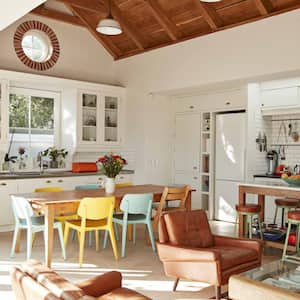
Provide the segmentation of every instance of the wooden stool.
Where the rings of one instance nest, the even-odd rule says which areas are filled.
[[[282,256],[282,260],[288,260],[290,259],[300,261],[300,258],[296,256],[293,255],[293,256],[286,255],[286,253],[288,245],[289,235],[291,230],[291,226],[292,224],[297,225],[296,234],[296,255],[299,251],[299,247],[300,233],[300,211],[298,210],[294,210],[296,211],[289,211],[288,214],[288,227],[286,235],[285,243]]]
[[[276,224],[276,222],[278,210],[280,208],[282,209],[281,226],[282,227],[284,227],[284,217],[285,209],[287,212],[298,207],[299,203],[299,201],[298,199],[286,198],[284,199],[275,199],[276,208],[274,218],[273,223]]]
[[[248,230],[249,238],[252,239],[252,218],[253,216],[257,216],[258,220],[258,225],[261,239],[263,239],[263,235],[261,225],[259,213],[261,212],[261,207],[260,205],[250,204],[247,204],[243,205],[236,205],[236,210],[239,216],[240,215],[246,216]]]

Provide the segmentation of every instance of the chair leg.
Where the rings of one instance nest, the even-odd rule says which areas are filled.
[[[79,263],[80,267],[82,266],[83,258],[84,247],[85,239],[85,231],[81,231],[80,234],[80,243],[79,248],[80,246],[79,257]]]
[[[276,222],[278,211],[278,206],[276,205],[275,213],[273,221],[273,224],[276,224]]]
[[[124,257],[125,257],[126,240],[127,238],[127,223],[123,223],[122,226],[122,249],[121,256]]]
[[[216,286],[215,289],[216,300],[221,300],[221,286]]]
[[[59,225],[57,229],[58,229],[58,233],[61,247],[62,251],[62,255],[64,260],[66,259],[66,253],[64,243],[64,239],[63,234],[62,225],[60,222]]]
[[[67,245],[69,234],[70,228],[68,224],[69,223],[65,224],[64,233],[64,244],[65,250]]]
[[[109,233],[110,237],[113,250],[115,259],[118,260],[118,254],[116,242],[115,237],[113,226],[112,225],[110,229],[109,227]],[[125,237],[126,239],[126,236]]]
[[[252,215],[247,216],[249,217],[249,238],[252,239]]]
[[[291,228],[291,224],[292,223],[288,222],[288,228],[287,230],[285,242],[282,256],[282,260],[286,259],[285,258],[288,245],[288,241]]]
[[[16,224],[15,227],[13,236],[13,239],[11,251],[10,256],[11,258],[14,257],[16,247],[18,235],[19,234],[19,230],[20,230],[18,226]]]
[[[92,245],[92,238],[93,240],[92,236],[93,232],[91,231],[89,231],[88,234],[88,246],[91,247]]]
[[[108,230],[105,230],[104,238],[103,243],[103,249],[105,249],[107,245],[108,237]]]
[[[133,224],[133,229],[132,227],[133,233],[133,244],[136,244],[136,224]]]
[[[27,229],[27,260],[29,260],[31,256],[32,244],[32,231],[29,229]],[[45,246],[47,247],[46,243]]]
[[[150,239],[153,252],[157,251],[156,250],[155,246],[154,237],[151,224],[150,222],[148,223],[147,224],[147,225],[149,236]]]
[[[175,292],[179,282],[180,278],[176,278],[173,285],[173,292]]]
[[[114,228],[116,240],[119,240],[119,231],[118,224],[114,222],[113,225],[114,223]]]
[[[258,214],[258,228],[260,233],[260,237],[262,241],[263,239],[262,225],[260,220],[260,216]]]
[[[281,227],[284,228],[284,220],[285,210],[286,209],[282,208],[282,212],[281,221]]]
[[[97,252],[99,249],[99,234],[98,230],[95,230],[95,236],[96,250]]]

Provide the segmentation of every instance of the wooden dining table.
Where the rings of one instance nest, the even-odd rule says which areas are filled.
[[[105,194],[104,189],[96,189],[94,190],[75,190],[56,192],[47,192],[31,193],[13,194],[13,196],[25,198],[30,202],[33,207],[41,211],[45,217],[45,233],[48,241],[47,246],[45,249],[45,263],[51,268],[53,243],[53,230],[54,218],[59,215],[76,213],[80,202],[83,198],[90,197],[99,197],[112,196]],[[117,188],[113,196],[115,196],[115,206],[119,207],[122,199],[125,194],[153,193],[153,202],[160,202],[161,197],[165,186],[147,184],[145,185],[136,185]],[[191,190],[186,200],[186,209],[191,210]]]

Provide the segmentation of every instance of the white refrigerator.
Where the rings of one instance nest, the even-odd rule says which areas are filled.
[[[234,222],[236,217],[235,205],[238,203],[238,183],[245,180],[245,162],[246,128],[246,112],[238,112],[236,113],[226,113],[216,115],[215,155],[216,153],[215,162],[215,219],[230,222]]]

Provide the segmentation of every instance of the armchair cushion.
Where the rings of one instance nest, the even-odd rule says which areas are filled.
[[[213,246],[214,242],[213,236],[210,229],[206,215],[205,211],[201,210],[196,210],[192,211],[188,211],[183,213],[180,211],[170,213],[164,215],[164,219],[169,239],[169,243],[173,245],[178,245],[182,246],[204,248]]]

